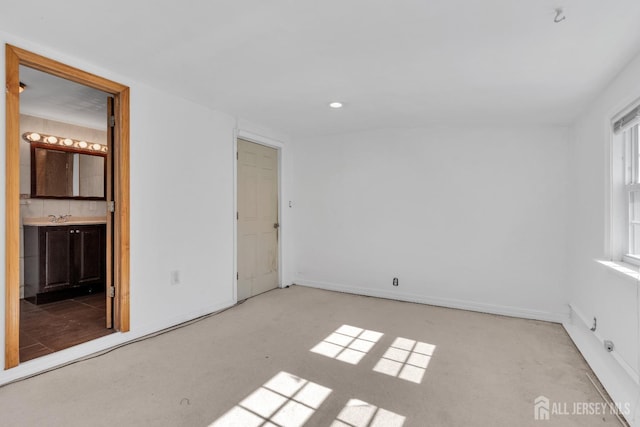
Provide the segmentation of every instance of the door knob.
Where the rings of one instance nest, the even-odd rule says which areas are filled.
[[[275,228],[273,229],[278,229],[279,227],[279,223],[274,223],[273,227]]]

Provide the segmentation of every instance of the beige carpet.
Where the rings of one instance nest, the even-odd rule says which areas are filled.
[[[203,426],[215,425],[400,426],[492,426],[621,425],[612,414],[574,415],[574,407],[585,409],[584,404],[604,402],[586,375],[594,376],[560,325],[317,290],[295,286],[263,294],[224,312],[179,329],[45,374],[0,388],[0,424],[4,426]],[[552,413],[549,421],[534,421],[534,399],[543,395],[553,404],[563,403],[568,415]]]

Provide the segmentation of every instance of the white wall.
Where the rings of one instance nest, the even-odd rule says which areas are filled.
[[[238,120],[226,114],[217,112],[92,65],[59,51],[0,33],[0,42],[3,46],[7,42],[130,86],[131,92],[131,332],[109,336],[21,364],[16,368],[0,372],[0,384],[115,345],[233,304],[235,283],[234,252],[235,209],[234,204],[234,150],[235,136],[238,131]],[[279,141],[286,154],[286,137],[243,120],[239,127]],[[4,330],[5,312],[4,292],[0,292],[0,330]],[[0,188],[5,185],[4,150],[0,150]],[[170,286],[171,270],[180,270],[181,285]],[[0,79],[4,80],[4,53],[0,57]],[[0,223],[4,223],[4,198],[0,202]],[[288,238],[282,242],[285,260],[290,243]],[[4,117],[5,99],[0,97],[0,117]],[[284,285],[292,282],[285,271],[282,278]],[[0,245],[0,259],[4,259],[4,245]],[[0,365],[4,366],[4,350],[0,354]],[[0,277],[4,277],[4,264],[0,264]],[[4,146],[4,131],[0,136],[0,145]],[[289,176],[285,174],[286,188],[289,188]],[[4,347],[4,337],[1,333],[0,346]],[[286,189],[284,199],[291,198]],[[286,163],[283,169],[291,170]]]
[[[612,117],[631,103],[640,99],[640,56],[638,56],[617,77],[601,95],[579,116],[574,127],[570,151],[571,167],[571,199],[569,217],[569,300],[574,310],[571,323],[566,327],[614,400],[634,403],[637,407],[638,390],[637,377],[639,372],[638,357],[639,310],[638,289],[639,284],[636,280],[601,265],[596,260],[609,260],[611,255],[609,236],[610,216],[609,199],[610,179],[609,147],[610,141],[610,125]],[[607,354],[601,342],[605,339],[614,341],[615,351]],[[595,333],[589,331],[593,317],[597,317],[597,329]],[[636,416],[627,418],[633,420]]]
[[[459,127],[376,131],[339,135],[296,141],[295,155],[297,283],[320,287],[519,316],[560,321],[568,314],[564,285],[566,277],[566,250],[568,130],[562,127],[470,128]],[[399,277],[399,287],[392,287],[392,277]]]
[[[142,86],[132,88],[131,107],[131,315],[132,325],[157,324],[232,303],[233,254],[232,213],[233,190],[232,183],[233,135],[234,121],[230,118],[182,100],[168,97],[165,93]],[[169,273],[178,269],[182,284],[170,287]],[[205,138],[193,137],[205,133]]]

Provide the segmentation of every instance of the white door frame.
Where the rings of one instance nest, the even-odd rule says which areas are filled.
[[[283,152],[285,147],[282,142],[248,131],[241,129],[236,129],[233,140],[233,213],[233,245],[234,249],[233,254],[233,276],[232,280],[233,286],[233,302],[237,304],[237,294],[238,252],[237,232],[238,224],[236,215],[238,210],[238,185],[237,181],[238,167],[237,150],[238,152],[237,140],[242,139],[254,143],[276,149],[277,150],[278,184],[278,223],[282,225],[282,214],[285,208],[285,203],[282,190],[284,177],[283,170]],[[278,231],[278,288],[283,288],[283,269],[284,263],[282,245],[283,240],[286,230],[281,225]]]

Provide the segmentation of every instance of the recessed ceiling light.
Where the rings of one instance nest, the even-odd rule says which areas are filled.
[[[342,106],[344,105],[340,102],[332,102],[328,105],[332,108],[337,109],[344,107]]]

